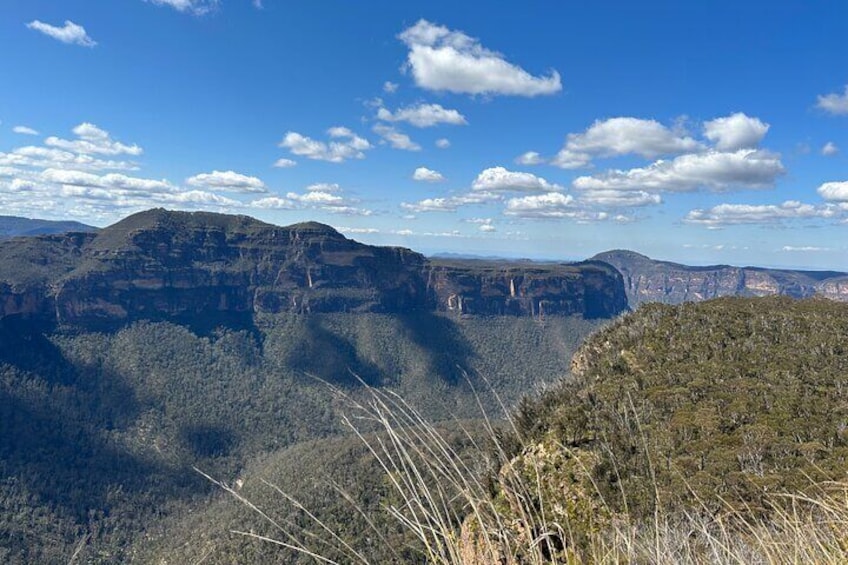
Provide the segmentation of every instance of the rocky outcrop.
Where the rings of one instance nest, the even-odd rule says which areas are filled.
[[[15,239],[0,243],[0,316],[17,315],[48,318],[62,325],[90,327],[102,324],[119,324],[138,319],[174,319],[231,314],[251,316],[262,313],[373,312],[396,313],[442,310],[464,314],[563,315],[578,314],[590,317],[611,317],[627,307],[619,274],[605,264],[593,263],[571,265],[481,264],[474,262],[429,262],[421,255],[404,248],[372,247],[346,238],[330,227],[312,222],[279,227],[244,216],[203,213],[172,212],[160,209],[135,214],[95,234],[75,234]]]
[[[443,312],[453,312],[459,315],[513,315],[543,317],[547,315],[581,315],[588,318],[605,318],[626,310],[627,304],[620,275],[605,264],[588,262],[571,264],[556,264],[442,259],[431,263],[427,271],[427,287],[434,295],[436,309]]]
[[[598,254],[592,259],[610,264],[621,273],[630,306],[634,308],[640,304],[650,302],[673,304],[730,296],[754,297],[759,296],[782,295],[798,298],[805,298],[818,295],[837,300],[848,301],[848,277],[843,273],[823,271],[797,271],[721,265],[701,267],[693,267],[665,261],[657,261],[631,251],[616,250]]]

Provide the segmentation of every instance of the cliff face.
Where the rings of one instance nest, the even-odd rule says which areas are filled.
[[[657,261],[631,251],[611,251],[596,255],[593,259],[610,264],[621,273],[629,304],[634,308],[642,303],[655,302],[674,304],[691,301],[698,301],[727,296],[755,297],[759,296],[782,295],[798,298],[805,298],[817,295],[836,300],[848,301],[848,277],[843,273],[783,270],[721,265],[704,267],[694,267],[663,261]]]
[[[439,310],[473,314],[545,315],[582,314],[588,317],[611,317],[627,307],[619,275],[606,265],[512,267],[458,262],[428,263],[424,257],[407,249],[368,246],[346,238],[328,226],[310,222],[281,228],[244,216],[152,210],[134,215],[97,233],[15,239],[0,243],[0,317],[17,314],[48,319],[61,324],[85,326],[121,323],[137,319],[164,319],[205,315],[287,312],[381,312],[392,313]]]
[[[427,286],[434,296],[437,311],[463,314],[544,316],[577,314],[589,318],[609,317],[627,309],[627,301],[619,274],[604,264],[587,262],[568,265],[528,263],[513,263],[478,261],[439,260],[432,262],[427,270]]]

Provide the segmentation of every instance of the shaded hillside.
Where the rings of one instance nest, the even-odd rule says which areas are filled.
[[[71,232],[96,232],[98,228],[74,221],[56,221],[9,216],[0,215],[0,239],[21,236],[29,236],[55,234]]]
[[[272,313],[363,312],[399,313],[449,311],[461,314],[538,316],[578,314],[588,318],[610,318],[628,307],[619,274],[605,264],[588,262],[571,265],[500,264],[482,266],[475,262],[427,262],[423,256],[407,249],[368,246],[346,238],[330,227],[311,222],[281,228],[248,217],[206,213],[172,212],[160,209],[135,214],[93,235],[69,235],[0,241],[0,317],[18,314],[83,328],[116,327],[134,320],[176,320],[211,326],[236,320],[249,325],[254,314]]]
[[[691,301],[698,301],[727,296],[758,296],[783,295],[795,298],[805,298],[817,295],[836,300],[848,301],[848,274],[839,272],[787,270],[721,265],[694,267],[671,262],[654,260],[632,251],[616,250],[598,254],[592,259],[605,262],[615,267],[622,275],[629,304],[634,308],[643,303],[652,302],[675,304]]]
[[[551,317],[542,322],[528,317],[455,318],[426,312],[403,316],[384,314],[262,314],[248,330],[220,328],[201,334],[171,322],[135,322],[113,332],[53,331],[13,315],[0,321],[0,427],[4,440],[0,446],[0,563],[66,563],[78,547],[80,562],[111,563],[128,561],[133,543],[168,534],[165,517],[195,514],[217,491],[191,468],[195,466],[218,478],[231,481],[255,460],[299,443],[340,433],[340,412],[348,407],[337,402],[322,379],[358,398],[361,389],[353,373],[376,386],[390,388],[418,406],[433,420],[478,415],[478,402],[492,411],[499,409],[494,390],[509,404],[528,391],[541,389],[568,373],[568,362],[579,341],[599,324],[576,317]]]

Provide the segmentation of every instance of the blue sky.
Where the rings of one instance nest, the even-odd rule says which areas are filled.
[[[150,207],[248,214],[281,225],[316,219],[364,242],[407,246],[426,253],[450,252],[552,259],[580,259],[610,248],[629,248],[654,257],[699,264],[718,263],[848,269],[848,43],[848,5],[835,1],[729,2],[385,2],[249,0],[4,0],[0,25],[0,213],[56,219],[71,218],[101,226]]]

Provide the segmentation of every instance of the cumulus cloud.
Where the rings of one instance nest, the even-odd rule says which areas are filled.
[[[83,123],[73,129],[77,137],[71,141],[51,136],[44,141],[49,146],[24,146],[7,153],[0,153],[0,208],[8,213],[50,218],[78,217],[92,223],[109,223],[130,213],[153,207],[165,207],[189,210],[202,209],[231,212],[244,204],[216,193],[223,190],[256,191],[256,180],[230,171],[225,173],[216,172],[195,176],[185,189],[164,179],[153,179],[123,173],[139,168],[134,162],[102,159],[102,155],[138,155],[143,151],[136,145],[127,145],[112,139],[109,133],[90,123]]]
[[[38,131],[32,128],[25,126],[16,126],[11,130],[15,133],[25,135],[38,135],[39,133]]]
[[[476,95],[512,95],[529,97],[556,93],[562,89],[559,73],[553,70],[546,76],[534,76],[518,66],[507,61],[503,55],[483,47],[479,41],[459,31],[451,30],[422,19],[397,36],[409,49],[406,66],[410,71],[417,85],[424,89]]]
[[[296,166],[297,162],[291,159],[283,158],[279,158],[273,165],[274,167],[279,168],[290,168]]]
[[[646,167],[626,170],[613,170],[599,175],[578,177],[572,185],[578,190],[634,190],[680,192],[690,192],[703,188],[718,191],[740,188],[753,189],[770,187],[785,170],[778,155],[769,152],[745,149],[732,152],[709,151],[705,153],[682,155],[671,160],[659,160]]]
[[[577,212],[575,205],[575,200],[572,195],[555,192],[551,192],[543,194],[512,198],[507,201],[504,214],[529,218],[556,218],[573,217]]]
[[[407,135],[399,131],[394,127],[383,124],[377,124],[373,126],[372,130],[387,142],[389,143],[392,148],[409,151],[420,151],[421,147],[416,143]]]
[[[276,196],[267,197],[255,200],[250,203],[251,207],[263,209],[292,210],[297,208],[296,204],[291,200]]]
[[[408,211],[416,213],[427,212],[455,212],[460,206],[485,204],[498,201],[503,198],[496,193],[484,192],[480,192],[448,197],[430,198],[424,199],[415,203],[402,203],[401,208]]]
[[[451,144],[449,140],[445,138],[440,138],[435,141],[435,146],[440,149],[445,149],[449,148]]]
[[[383,91],[389,94],[395,93],[398,89],[399,85],[390,81],[385,81],[383,85]]]
[[[475,224],[478,226],[478,230],[485,233],[489,233],[497,231],[497,229],[492,218],[470,218],[470,219],[463,220],[467,223]]]
[[[843,94],[832,93],[818,96],[816,106],[828,113],[835,115],[844,115],[848,114],[848,85],[846,85]]]
[[[114,189],[133,192],[174,192],[177,187],[164,180],[157,180],[132,177],[116,173],[107,174],[103,176],[87,172],[62,169],[46,169],[40,173],[39,180],[60,185],[91,188]]]
[[[687,223],[701,225],[713,229],[718,229],[725,226],[746,224],[777,225],[793,220],[817,218],[833,218],[839,214],[838,207],[831,205],[817,206],[792,200],[776,205],[721,204],[709,209],[696,209],[689,212],[683,220]]]
[[[530,166],[544,163],[545,161],[538,152],[532,151],[528,151],[516,158],[515,161],[518,164]]]
[[[143,153],[142,148],[137,145],[127,145],[113,140],[108,132],[91,123],[85,122],[75,127],[72,131],[78,138],[74,140],[66,140],[52,135],[45,140],[46,145],[68,151],[83,154],[121,155],[123,154],[137,156]]]
[[[836,155],[839,151],[838,146],[834,143],[829,141],[822,147],[821,151],[822,155],[830,157]]]
[[[186,180],[186,184],[196,188],[206,189],[221,190],[226,192],[243,193],[264,193],[268,191],[265,185],[259,178],[245,175],[231,171],[222,171],[214,170],[213,172],[199,174],[191,177]]]
[[[64,26],[60,27],[55,26],[36,20],[35,20],[27,24],[27,28],[35,30],[61,42],[68,44],[73,44],[88,47],[95,47],[97,44],[87,33],[83,27],[69,20],[64,21]]]
[[[629,207],[640,207],[659,204],[663,201],[658,194],[654,194],[639,190],[618,190],[603,189],[599,190],[588,190],[580,194],[579,202],[592,206],[606,208]]]
[[[562,190],[561,186],[549,182],[543,178],[530,173],[509,171],[503,167],[494,167],[483,170],[472,183],[472,190],[488,192],[541,192]]]
[[[186,12],[198,15],[203,15],[216,9],[220,3],[219,0],[145,0],[154,4],[168,6],[180,12]],[[258,8],[262,7],[261,0],[254,0],[254,6]]]
[[[452,109],[447,109],[438,104],[427,104],[419,103],[419,104],[402,108],[392,112],[383,107],[379,108],[377,118],[384,121],[393,122],[406,122],[420,128],[431,127],[439,124],[462,125],[468,124],[465,118],[459,111]]]
[[[554,165],[567,169],[585,167],[596,155],[605,157],[634,154],[649,158],[665,155],[678,154],[700,150],[702,145],[691,137],[673,130],[654,120],[648,120],[629,117],[617,117],[604,120],[597,120],[585,132],[569,134],[564,146],[552,161]]]
[[[305,210],[316,210],[334,214],[368,216],[372,214],[371,210],[359,207],[359,201],[345,196],[339,184],[317,183],[307,186],[303,192],[289,192],[283,197],[275,195],[256,200],[250,203],[251,207],[266,209]]]
[[[139,167],[135,163],[124,161],[104,160],[90,156],[53,148],[34,146],[27,146],[14,149],[11,153],[0,153],[0,166],[9,166],[39,168],[69,168],[87,170],[135,170]]]
[[[355,134],[348,128],[338,126],[330,128],[327,132],[330,138],[335,140],[328,142],[318,141],[296,132],[288,131],[278,146],[288,149],[292,154],[305,157],[309,159],[340,163],[350,159],[364,159],[366,150],[372,149],[372,145],[365,139]]]
[[[704,136],[715,144],[715,148],[721,151],[734,151],[740,149],[757,147],[771,126],[756,118],[750,117],[743,113],[739,112],[726,117],[718,118],[704,123]]]
[[[828,182],[821,185],[817,190],[818,194],[827,201],[844,202],[848,203],[848,181],[839,181],[837,182]]]
[[[442,174],[437,171],[424,167],[419,167],[415,169],[412,178],[417,181],[430,182],[441,182],[445,180],[445,178]]]

